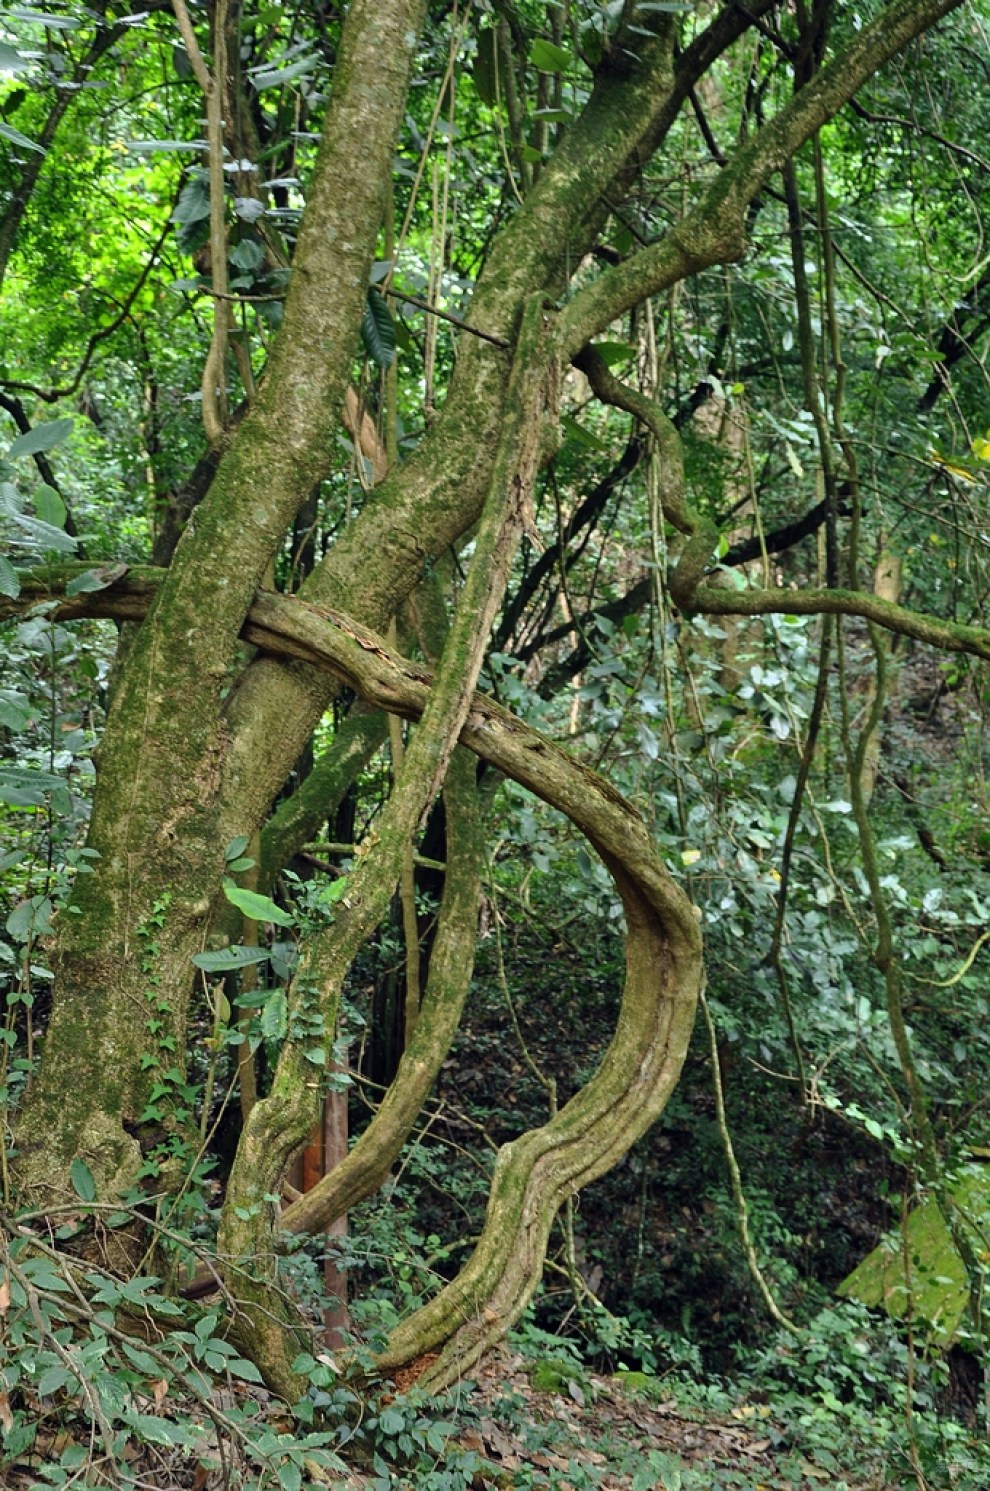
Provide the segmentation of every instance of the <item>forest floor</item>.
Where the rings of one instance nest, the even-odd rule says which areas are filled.
[[[388,1463],[359,1435],[343,1448],[342,1461],[354,1466],[345,1475],[306,1458],[257,1477],[257,1463],[244,1458],[244,1443],[229,1440],[220,1446],[206,1424],[198,1447],[167,1442],[117,1444],[118,1470],[101,1467],[94,1439],[59,1423],[58,1409],[44,1413],[32,1448],[0,1471],[4,1491],[35,1491],[52,1484],[67,1484],[54,1468],[74,1441],[80,1453],[77,1475],[88,1460],[87,1486],[129,1485],[158,1491],[238,1491],[245,1486],[314,1491],[434,1491],[455,1487],[473,1491],[724,1491],[823,1491],[878,1491],[906,1484],[877,1463],[851,1476],[828,1451],[808,1452],[776,1417],[770,1403],[743,1401],[725,1413],[658,1394],[655,1380],[648,1396],[634,1386],[641,1373],[607,1378],[555,1359],[536,1362],[505,1349],[493,1354],[476,1378],[447,1399],[437,1426],[444,1432],[432,1467],[418,1454],[416,1469]],[[227,1414],[235,1406],[260,1435],[288,1445],[298,1434],[281,1405],[260,1388],[240,1383],[218,1394],[215,1406]],[[192,1409],[173,1388],[159,1404],[159,1412],[189,1423]],[[383,1394],[373,1409],[416,1401]],[[428,1399],[417,1404],[420,1426],[430,1411]],[[552,1390],[534,1384],[556,1380]]]
[[[837,1473],[834,1459],[825,1453],[826,1465],[805,1454],[775,1417],[770,1403],[743,1401],[725,1413],[688,1405],[662,1392],[662,1384],[653,1379],[648,1393],[637,1390],[644,1380],[638,1372],[605,1377],[578,1368],[572,1377],[560,1361],[536,1363],[504,1350],[494,1355],[479,1374],[471,1396],[472,1425],[458,1439],[463,1448],[474,1449],[497,1469],[491,1487],[551,1485],[558,1491],[582,1491],[593,1484],[600,1491],[714,1491],[735,1486],[751,1491],[807,1491],[843,1483],[850,1491],[869,1491],[889,1483],[878,1468],[854,1480]],[[550,1390],[536,1385],[549,1382],[558,1379]]]

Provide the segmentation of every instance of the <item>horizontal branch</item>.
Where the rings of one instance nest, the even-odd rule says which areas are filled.
[[[432,672],[393,653],[380,636],[342,613],[307,604],[298,597],[260,590],[255,597],[240,635],[272,656],[301,660],[328,671],[380,707],[411,719],[419,710],[395,683],[400,676],[420,688],[430,687]],[[849,589],[725,589],[705,582],[693,590],[690,613],[707,615],[832,614],[859,617],[872,621],[895,634],[921,641],[945,651],[990,659],[990,628],[946,620],[884,600],[869,592]],[[131,568],[100,590],[66,598],[65,585],[80,573],[101,573],[85,565],[71,564],[49,569],[19,572],[22,593],[16,600],[0,595],[0,621],[43,606],[52,619],[110,618],[120,621],[141,621],[166,571],[148,565]],[[379,693],[367,693],[363,667],[354,667],[360,653],[393,664],[383,671]],[[474,697],[478,707],[499,711],[501,707],[480,693]]]
[[[692,612],[708,615],[764,615],[773,614],[812,615],[831,614],[861,618],[871,621],[893,633],[931,644],[939,649],[990,659],[990,629],[941,619],[885,600],[867,591],[817,588],[804,590],[776,589],[728,590],[704,583],[695,590]]]

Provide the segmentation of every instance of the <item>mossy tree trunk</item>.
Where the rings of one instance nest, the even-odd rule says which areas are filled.
[[[896,0],[737,152],[665,237],[595,275],[584,263],[616,203],[664,139],[695,84],[770,5],[724,6],[679,50],[677,15],[645,8],[604,50],[587,103],[491,243],[467,318],[479,337],[464,333],[443,409],[410,459],[394,469],[292,599],[258,589],[299,509],[332,465],[333,436],[348,384],[426,0],[352,0],[342,33],[318,162],[298,240],[282,328],[254,402],[237,430],[221,439],[213,484],[189,521],[165,576],[143,575],[65,605],[63,613],[144,616],[121,671],[101,751],[89,845],[100,855],[60,921],[53,1020],[17,1129],[19,1179],[37,1204],[70,1198],[69,1165],[80,1155],[94,1173],[100,1198],[116,1198],[136,1181],[147,1150],[180,1126],[192,956],[206,945],[230,839],[256,833],[342,681],[380,709],[426,721],[414,734],[393,795],[332,927],[306,942],[289,995],[289,1029],[272,1087],[250,1113],[233,1167],[220,1237],[224,1271],[242,1308],[240,1331],[273,1386],[292,1397],[293,1312],[277,1305],[273,1194],[318,1113],[321,1084],[306,1051],[314,1039],[327,1055],[343,976],[390,899],[409,840],[440,787],[457,740],[567,814],[602,856],[622,896],[628,927],[626,986],[616,1034],[597,1075],[547,1124],[501,1151],[483,1237],[461,1276],[396,1332],[379,1364],[387,1370],[431,1349],[442,1352],[427,1380],[448,1382],[518,1318],[538,1281],[550,1227],[559,1204],[618,1159],[661,1111],[681,1069],[702,976],[700,931],[691,907],[663,869],[641,820],[615,791],[535,731],[471,691],[539,465],[553,447],[556,385],[571,359],[643,298],[744,251],[746,208],[783,162],[884,62],[959,0]],[[990,655],[987,633],[916,617],[889,602],[850,591],[727,593],[703,582],[715,539],[672,487],[664,516],[686,535],[675,598],[686,609],[732,612],[848,610],[943,644]],[[425,1017],[371,1142],[304,1215],[313,1225],[377,1183],[427,1089],[462,994],[443,957],[436,956],[435,1021]],[[437,675],[390,652],[379,633],[429,569],[482,519],[468,583]],[[465,936],[477,867],[457,865],[477,833],[467,804],[459,807],[468,845],[451,846],[450,947]],[[261,835],[267,876],[308,817],[303,800]],[[602,379],[600,396],[637,414],[664,448],[664,426]],[[382,727],[357,720],[346,748],[353,765]],[[261,649],[245,666],[241,639]],[[460,767],[447,792],[463,791]]]

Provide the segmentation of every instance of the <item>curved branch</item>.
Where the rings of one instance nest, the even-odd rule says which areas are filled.
[[[475,767],[470,755],[455,751],[444,788],[447,832],[446,873],[437,929],[430,960],[427,985],[413,1036],[400,1061],[398,1071],[371,1123],[345,1157],[310,1190],[291,1204],[279,1217],[280,1229],[303,1234],[323,1230],[381,1187],[419,1115],[456,1032],[473,973],[476,942],[482,856]]]
[[[842,108],[869,77],[918,35],[961,4],[961,0],[897,0],[853,37],[848,46],[765,125],[714,180],[688,215],[657,244],[608,269],[570,301],[563,316],[564,350],[572,356],[628,309],[696,272],[741,257],[745,247],[745,215],[749,204],[773,173],[824,123]]]

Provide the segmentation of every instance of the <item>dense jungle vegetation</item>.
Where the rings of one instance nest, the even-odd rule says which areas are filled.
[[[983,1488],[990,1483],[990,1132],[990,376],[990,15],[984,0],[350,0],[27,0],[0,13],[0,1107],[0,1481],[10,1487],[709,1490],[725,1487]]]

